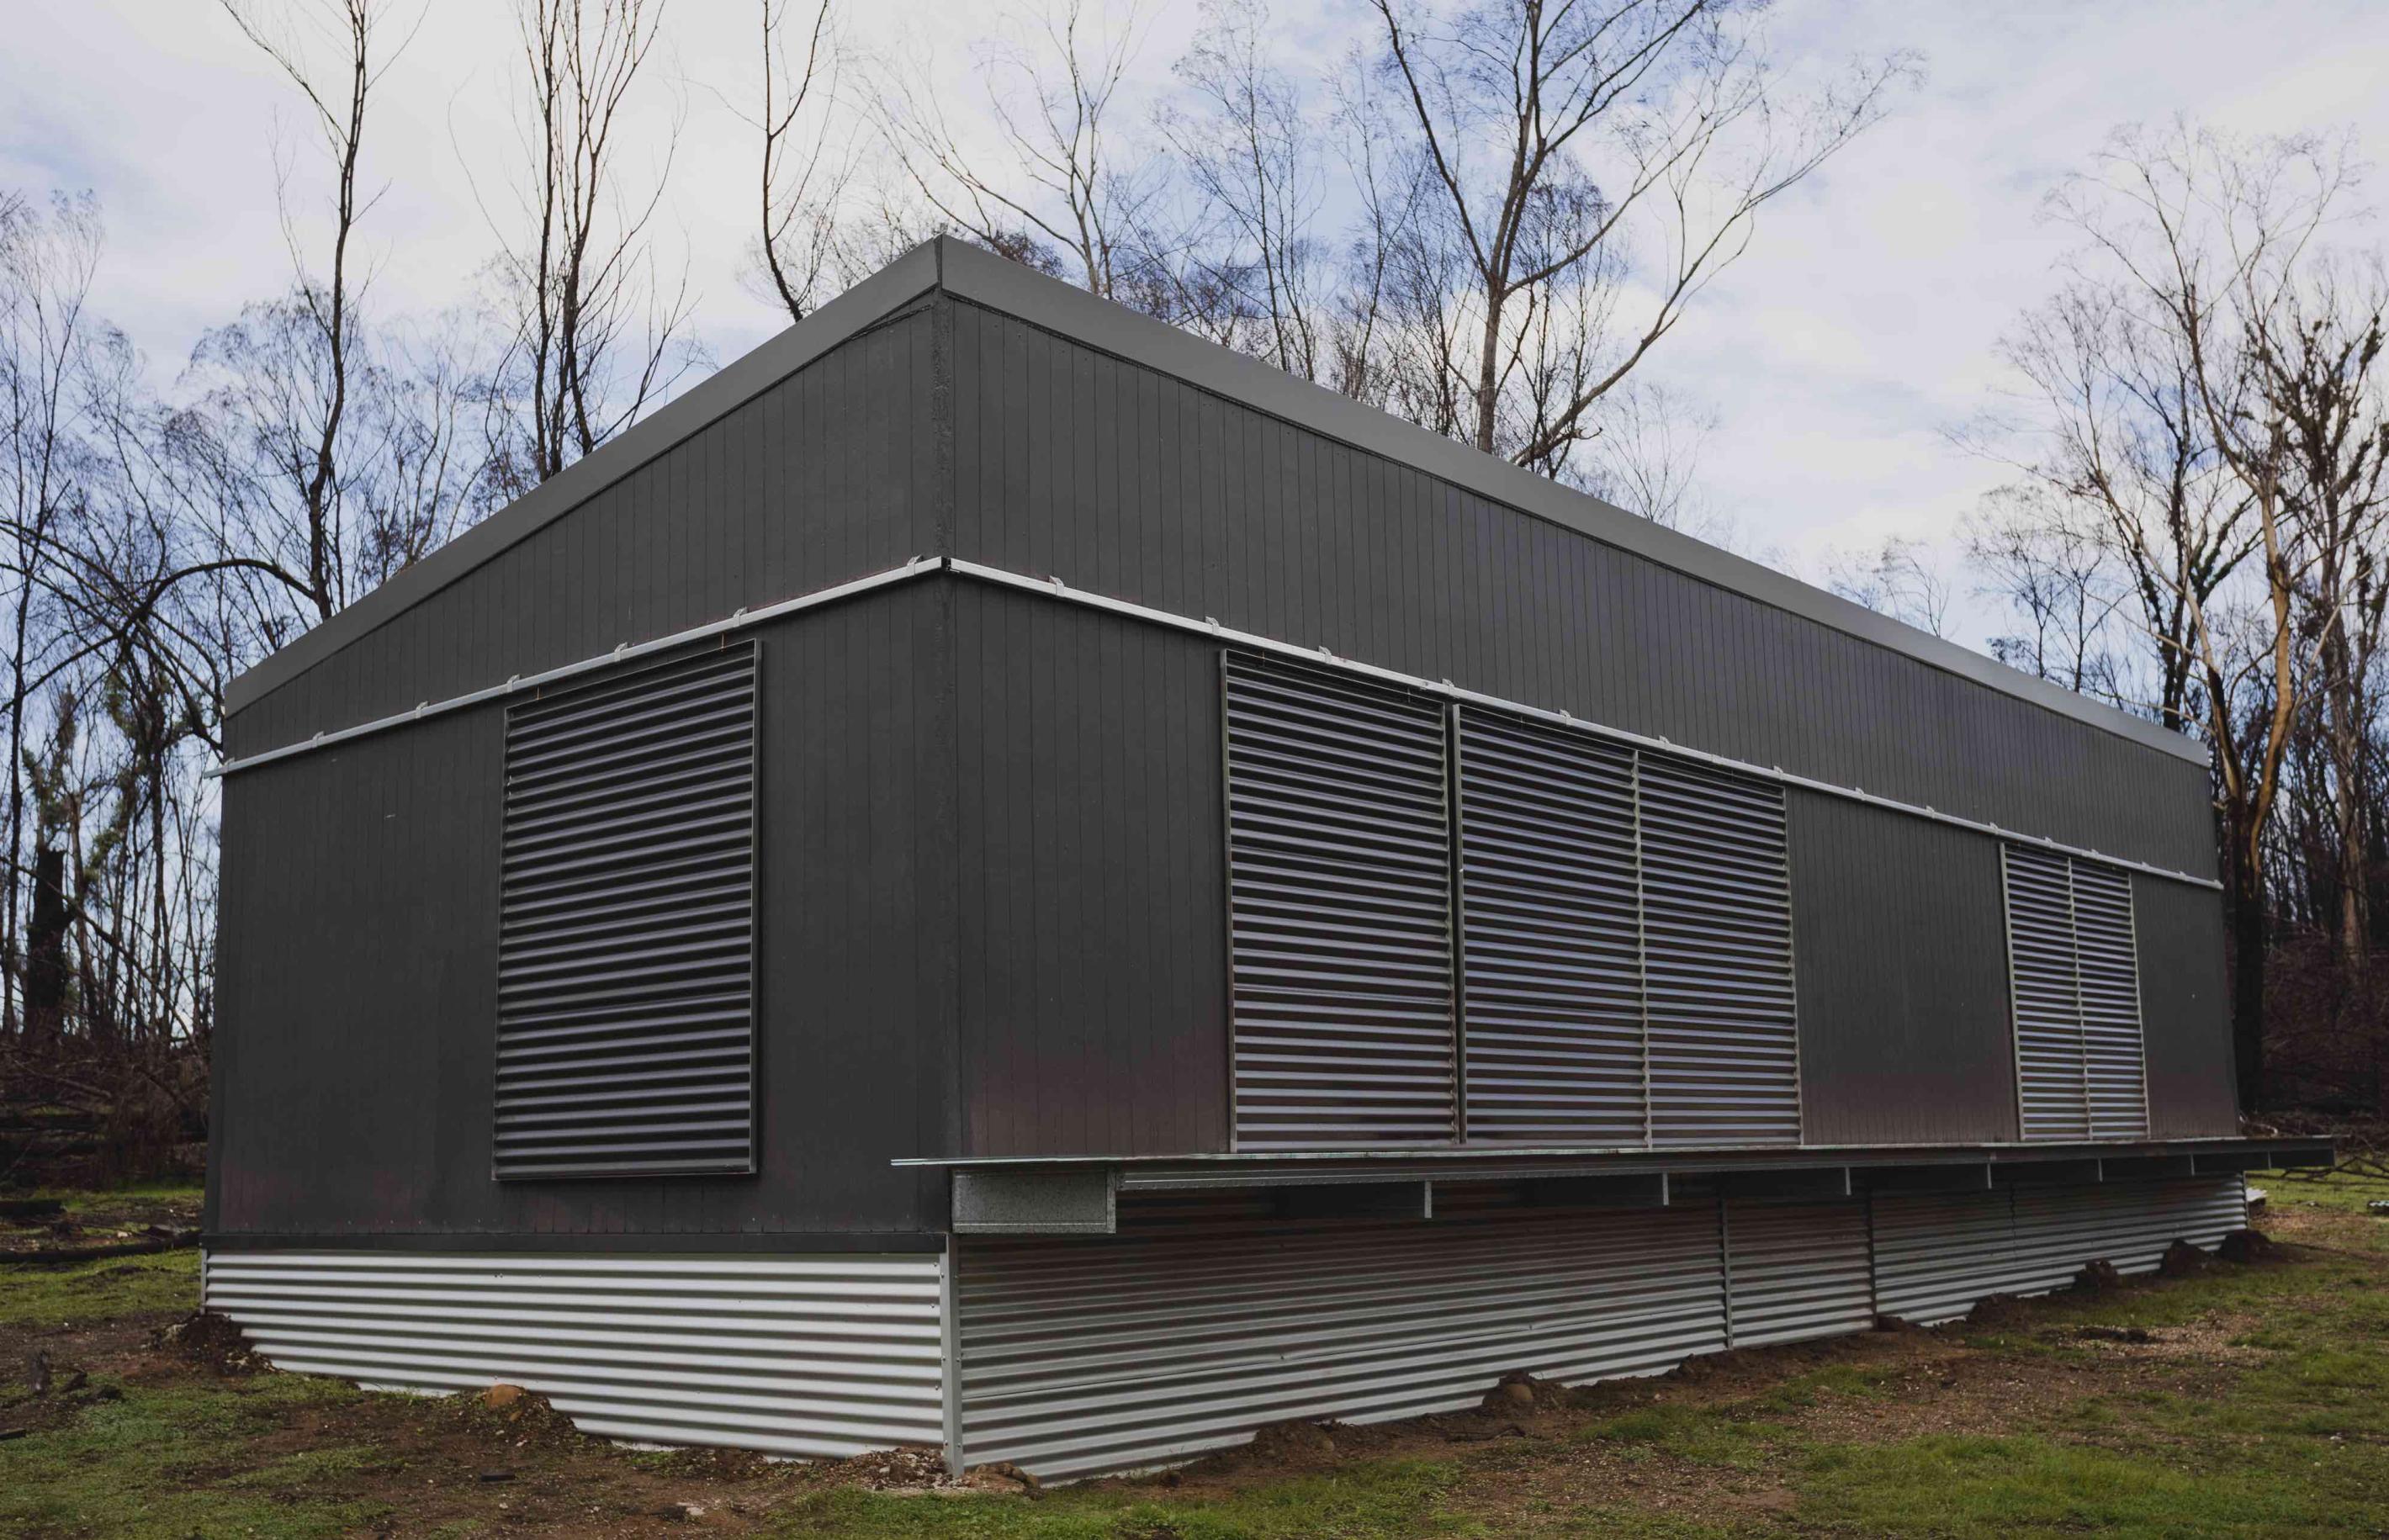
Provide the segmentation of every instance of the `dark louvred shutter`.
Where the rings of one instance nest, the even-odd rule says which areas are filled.
[[[1798,1143],[1801,1126],[1785,809],[1781,787],[1664,754],[1642,752],[1638,783],[1647,995],[1652,1142],[1662,1146]]]
[[[1463,706],[1457,713],[1456,747],[1461,860],[1463,1042],[1467,1135],[1471,1139],[1639,1146],[1645,1139],[1643,1013],[1632,752],[1587,736]]]
[[[2024,1139],[2058,1140],[2144,1137],[2146,1130],[2145,1088],[2130,885],[2125,873],[2055,852],[2012,845],[2002,847],[2021,1126]]]
[[[1326,672],[1229,654],[1224,668],[1236,1142],[1244,1148],[1440,1142],[1454,1137],[1455,1113],[1445,727],[1438,706]]]
[[[749,643],[518,705],[507,714],[494,1171],[506,1177],[751,1171],[754,1167],[754,1010],[757,657]]]

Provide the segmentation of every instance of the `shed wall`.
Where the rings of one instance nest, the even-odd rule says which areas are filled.
[[[2222,905],[2218,895],[2146,877],[2134,877],[2133,889],[2151,1137],[2161,1139],[2232,1136],[2240,1132]]]
[[[1219,650],[1198,639],[1010,591],[951,584],[955,611],[959,1081],[971,1154],[1087,1153],[1167,1153],[1227,1147],[1229,1057]]]
[[[917,307],[842,345],[583,502],[568,514],[329,655],[231,717],[228,753],[241,757],[581,659],[891,566],[937,547],[940,497],[935,312]]]
[[[1988,837],[1838,798],[1795,791],[1788,802],[1805,1139],[1819,1144],[1919,1143],[2012,1140],[2018,1137],[1998,843]]]
[[[951,859],[937,821],[919,816],[921,783],[950,784],[951,746],[934,709],[945,639],[944,594],[926,583],[877,593],[760,628],[759,1010],[759,1174],[753,1177],[493,1181],[491,1171],[503,706],[479,706],[248,770],[224,783],[224,931],[211,1228],[223,1237],[427,1234],[706,1236],[840,1232],[919,1234],[943,1226],[942,1179],[887,1164],[945,1143],[951,1010]]]
[[[968,302],[954,302],[954,554],[1388,667],[1721,753],[2176,869],[2211,875],[2216,859],[2203,770],[2190,763],[1462,490],[1431,477]]]

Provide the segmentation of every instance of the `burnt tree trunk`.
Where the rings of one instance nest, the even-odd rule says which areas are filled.
[[[66,939],[69,921],[64,891],[65,851],[45,845],[36,849],[33,900],[29,924],[24,993],[27,1044],[38,1048],[54,1044],[63,1036],[69,977]]]

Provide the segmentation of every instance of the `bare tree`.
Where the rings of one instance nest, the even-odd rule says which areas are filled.
[[[1169,270],[1174,308],[1182,325],[1306,379],[1318,379],[1331,360],[1329,296],[1336,281],[1329,248],[1313,229],[1327,195],[1325,155],[1300,83],[1273,63],[1268,8],[1258,0],[1205,0],[1203,27],[1173,69],[1192,105],[1164,109],[1158,124],[1194,199],[1176,264]]]
[[[2357,168],[2344,145],[2309,138],[2245,142],[2178,121],[2160,131],[2127,130],[2051,201],[2055,213],[2087,238],[2075,291],[2087,322],[2065,322],[2063,388],[2050,393],[2059,424],[2061,486],[2072,470],[2082,495],[2104,511],[2145,582],[2163,582],[2178,608],[2178,632],[2156,631],[2166,646],[2184,652],[2203,699],[2227,834],[2227,875],[2232,902],[2235,1037],[2242,1103],[2253,1107],[2262,1093],[2267,918],[2266,840],[2302,706],[2296,643],[2305,588],[2316,573],[2343,562],[2330,548],[2348,537],[2304,517],[2315,493],[2304,491],[2295,421],[2301,377],[2334,354],[2336,342],[2306,352],[2319,244],[2345,206]],[[2100,360],[2094,338],[2123,337],[2131,372],[2120,377]],[[2220,471],[2229,490],[2183,495],[2176,487]],[[2149,455],[2116,423],[2157,426]],[[2224,606],[2229,579],[2243,572],[2247,600]],[[2336,406],[2314,414],[2344,419]]]
[[[2330,772],[2338,857],[2340,954],[2351,989],[2362,990],[2370,949],[2370,829],[2364,807],[2378,705],[2373,676],[2389,591],[2383,535],[2389,517],[2389,401],[2378,373],[2388,294],[2379,264],[2317,261],[2304,281],[2285,286],[2254,337],[2255,391],[2283,438],[2284,496],[2301,599],[2301,633],[2311,640]]]
[[[683,336],[692,306],[684,275],[668,291],[658,284],[649,233],[662,202],[678,127],[667,136],[653,185],[642,197],[623,194],[620,163],[624,116],[659,36],[663,0],[519,0],[518,33],[525,88],[523,134],[529,161],[511,235],[501,229],[502,250],[493,264],[509,349],[497,375],[505,427],[496,456],[500,490],[513,496],[556,474],[614,436],[669,391],[698,359]]]
[[[810,17],[798,16],[792,39],[788,0],[760,0],[762,86],[760,111],[747,120],[759,135],[761,154],[756,263],[764,286],[793,320],[801,320],[814,305],[824,280],[837,274],[839,251],[839,205],[856,166],[854,146],[849,141],[832,142],[843,45],[834,25],[832,0],[813,0]]]
[[[1947,636],[1950,593],[1924,542],[1897,535],[1884,540],[1879,548],[1857,557],[1836,556],[1829,560],[1826,587],[1837,595],[1936,636]]]
[[[90,199],[55,198],[46,215],[15,197],[0,195],[0,404],[10,544],[8,845],[5,905],[0,905],[0,1028],[17,1025],[19,899],[26,808],[23,778],[27,707],[39,687],[35,621],[58,559],[56,538],[80,493],[76,422],[82,407],[80,379],[91,341],[86,305],[103,240],[96,207]]]
[[[1398,260],[1412,290],[1408,319],[1430,333],[1408,392],[1422,421],[1523,465],[1552,471],[1596,430],[1591,412],[1675,326],[1702,289],[1748,249],[1757,213],[1882,117],[1891,86],[1913,68],[1904,56],[1859,66],[1846,83],[1805,104],[1787,100],[1746,17],[1753,7],[1714,0],[1528,0],[1472,6],[1453,15],[1424,0],[1372,0],[1383,35],[1378,67],[1399,87],[1379,127],[1408,144],[1435,194],[1387,236],[1416,248]],[[1649,301],[1629,306],[1628,282]]]
[[[1148,0],[1129,0],[1125,14],[1113,25],[1101,0],[1054,0],[1037,19],[1008,18],[1005,37],[981,49],[977,59],[986,84],[985,102],[999,147],[983,151],[952,121],[922,70],[881,71],[882,131],[905,182],[939,220],[993,249],[1034,265],[1064,270],[1100,298],[1127,298],[1131,287],[1150,282],[1147,224],[1161,198],[1165,169],[1126,136],[1120,92],[1150,23]]]
[[[1962,526],[1969,561],[1979,576],[1976,594],[1999,601],[2024,622],[2024,630],[1990,637],[1991,652],[2009,666],[2076,693],[2093,695],[2127,708],[2140,705],[2126,677],[2126,657],[2118,653],[2118,612],[2131,603],[2131,589],[2118,570],[2106,530],[2078,504],[2029,482],[1992,492]]]
[[[1719,425],[1716,411],[1680,390],[1642,380],[1630,380],[1603,397],[1594,417],[1599,431],[1590,446],[1589,464],[1578,477],[1588,490],[1651,521],[1720,545],[1731,545],[1735,534],[1730,519],[1711,503],[1704,489],[1700,468]]]
[[[270,395],[249,399],[251,431],[263,439],[274,474],[296,499],[304,528],[306,595],[320,621],[344,603],[335,570],[343,474],[341,439],[357,359],[356,312],[365,282],[351,251],[358,223],[375,199],[360,190],[358,176],[370,95],[404,43],[380,50],[386,7],[373,0],[314,0],[269,14],[249,0],[219,0],[228,17],[296,87],[307,105],[331,172],[331,231],[322,268],[308,261],[292,207],[287,166],[283,167],[280,213],[295,277],[284,319],[294,328],[313,333],[304,368],[289,371]],[[314,57],[329,48],[337,61],[327,67]]]

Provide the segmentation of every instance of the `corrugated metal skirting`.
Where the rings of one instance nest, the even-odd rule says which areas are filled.
[[[1438,1188],[1431,1221],[1280,1219],[1265,1197],[1156,1196],[1123,1202],[1116,1238],[964,1240],[956,1270],[964,1457],[972,1463],[1008,1458],[1050,1478],[1156,1466],[1242,1442],[1266,1422],[1331,1418],[1362,1423],[1474,1406],[1508,1369],[1575,1382],[1662,1371],[1698,1354],[1864,1330],[1877,1310],[1945,1319],[1986,1294],[2062,1288],[2091,1259],[2145,1270],[2177,1237],[2210,1247],[2244,1221],[2237,1177],[1874,1200],[1870,1201],[1718,1201],[1691,1188],[1666,1210],[1502,1208],[1497,1195]]]
[[[2088,1261],[2106,1260],[2126,1273],[2153,1270],[2176,1238],[2210,1249],[2246,1222],[2244,1180],[2237,1176],[2095,1186],[2025,1187],[1951,1194],[1878,1195],[1874,1201],[1874,1263],[1879,1311],[1924,1325],[1962,1316],[1980,1299],[1995,1293],[2032,1294],[2065,1287]]]
[[[1710,1206],[1624,1212],[1517,1211],[1415,1222],[1273,1220],[1264,1199],[1124,1203],[1119,1234],[1110,1239],[963,1241],[956,1279],[963,1347],[962,1420],[968,1461],[1010,1459],[1049,1477],[1157,1465],[1244,1441],[1258,1424],[1297,1419],[1382,1420],[1474,1405],[1501,1373],[1517,1368],[1572,1381],[1664,1369],[1686,1357],[1724,1346],[1717,1216]]]
[[[942,1443],[940,1264],[936,1254],[850,1254],[779,1257],[429,1254],[345,1250],[339,1253],[211,1252],[207,1258],[205,1304],[232,1317],[270,1361],[284,1368],[353,1380],[372,1387],[438,1393],[478,1389],[504,1380],[545,1394],[586,1432],[632,1441],[740,1447],[786,1455],[838,1457],[901,1444]]]

